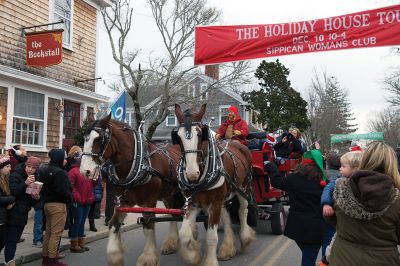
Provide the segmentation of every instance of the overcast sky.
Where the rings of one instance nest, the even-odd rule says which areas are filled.
[[[367,117],[380,110],[386,105],[385,99],[388,95],[383,89],[382,81],[386,73],[389,73],[400,66],[400,56],[396,56],[390,53],[390,47],[354,49],[264,58],[268,61],[274,61],[278,58],[291,72],[289,78],[293,87],[305,96],[306,92],[310,86],[314,68],[320,72],[324,69],[329,76],[335,76],[343,87],[348,89],[349,97],[359,128],[359,132],[367,132],[366,123]],[[300,21],[336,16],[367,10],[400,3],[400,0],[281,0],[277,1],[255,0],[209,0],[210,4],[222,10],[222,25],[232,25],[269,24]],[[159,34],[156,28],[145,0],[131,0],[134,8],[134,15],[132,29],[129,40],[129,47],[142,50],[144,58],[148,53],[163,54],[163,49]],[[99,82],[100,88],[99,93],[112,97],[116,96],[106,89],[107,85],[118,79],[118,69],[112,58],[109,44],[105,31],[100,31],[100,54],[98,70],[100,76],[104,78],[106,85]],[[261,60],[252,60],[253,66],[257,66]]]

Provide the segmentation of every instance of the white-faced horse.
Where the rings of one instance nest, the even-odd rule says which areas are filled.
[[[218,265],[217,254],[217,246],[218,238],[217,229],[221,214],[224,225],[224,238],[218,252],[218,258],[222,260],[228,260],[236,254],[233,231],[229,214],[224,206],[225,201],[231,196],[237,195],[240,205],[239,211],[241,247],[243,251],[255,238],[255,231],[247,224],[248,208],[247,196],[251,186],[251,171],[252,167],[251,154],[247,147],[234,141],[217,144],[208,126],[201,123],[206,108],[203,104],[198,114],[188,110],[182,112],[179,105],[175,105],[175,112],[180,125],[177,131],[172,133],[173,141],[180,144],[182,153],[181,159],[178,169],[178,179],[180,187],[186,199],[184,208],[185,212],[181,228],[179,232],[180,242],[180,252],[185,262],[191,265],[199,265],[201,260],[199,243],[196,238],[196,229],[195,222],[198,212],[202,209],[208,213],[208,226],[206,236],[206,253],[204,259],[204,265]]]
[[[137,205],[144,207],[156,207],[157,200],[162,200],[167,208],[181,208],[183,203],[181,194],[178,189],[176,168],[180,157],[179,145],[157,145],[145,139],[141,131],[130,128],[127,124],[111,119],[111,114],[103,119],[93,122],[86,131],[84,138],[84,146],[80,169],[82,174],[90,178],[95,178],[100,165],[109,160],[113,163],[113,169],[110,174],[113,185],[113,191],[116,198],[118,207],[130,207]],[[121,242],[120,227],[127,214],[116,212],[108,224],[110,229],[107,250],[108,265],[116,266],[123,265],[123,248]],[[137,265],[144,265],[148,266],[159,265],[160,256],[157,250],[154,228],[154,223],[148,223],[143,225],[145,240],[144,250],[137,260]],[[177,223],[171,221],[169,235],[161,248],[162,254],[170,254],[177,251],[179,241]]]

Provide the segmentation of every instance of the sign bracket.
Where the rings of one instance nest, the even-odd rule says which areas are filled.
[[[37,25],[31,26],[25,26],[21,27],[21,37],[23,37],[25,33],[25,30],[34,28],[35,29],[39,27],[42,27],[52,25],[60,24],[64,23],[64,21],[62,18],[60,21],[44,24]]]

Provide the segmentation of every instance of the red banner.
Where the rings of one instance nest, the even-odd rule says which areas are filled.
[[[260,58],[293,54],[327,51],[343,49],[399,45],[400,41],[400,5],[387,7],[340,16],[305,21],[276,24],[254,25],[220,26],[197,26],[195,32],[195,65],[202,64],[211,64]]]
[[[63,29],[59,29],[55,30],[38,32],[26,33],[26,64],[30,66],[44,67],[61,63],[62,59],[62,35]]]

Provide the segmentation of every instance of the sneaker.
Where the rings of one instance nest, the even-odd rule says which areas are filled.
[[[43,246],[42,242],[36,242],[38,243],[33,243],[33,245],[31,246],[38,248],[42,248]]]

